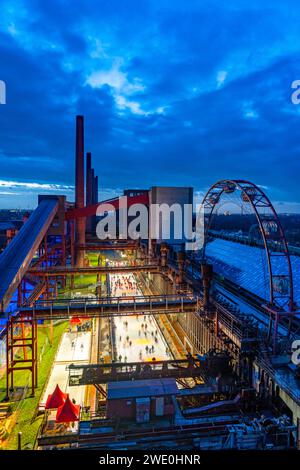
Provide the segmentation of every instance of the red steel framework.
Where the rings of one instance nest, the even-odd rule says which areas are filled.
[[[102,201],[95,204],[84,206],[86,207],[77,208],[70,210],[65,213],[65,221],[71,221],[75,219],[89,217],[97,214],[97,210],[99,211],[102,209],[107,210],[106,208],[108,204],[115,208],[117,211],[119,208],[120,201],[127,199],[127,206],[128,208],[136,204],[142,204],[149,205],[149,197],[148,193],[144,193],[139,195],[133,196],[122,196]]]
[[[204,242],[202,257],[205,259],[205,250],[215,208],[219,202],[223,194],[230,194],[240,189],[243,202],[250,204],[258,222],[264,245],[267,261],[269,276],[269,305],[266,307],[270,315],[270,335],[272,326],[272,318],[275,317],[275,321],[273,341],[273,349],[276,348],[278,325],[280,315],[292,314],[295,310],[293,291],[293,277],[290,257],[287,243],[283,228],[276,212],[270,200],[262,190],[261,188],[247,180],[220,180],[210,187],[203,199],[202,206],[205,215]],[[281,256],[285,262],[281,264],[285,268],[284,272],[278,272],[278,268],[275,269],[274,260]],[[262,212],[264,210],[269,212],[267,214]]]
[[[33,397],[37,384],[37,375],[38,371],[37,362],[37,326],[36,321],[32,316],[28,316],[21,313],[17,316],[10,318],[7,323],[6,346],[6,399],[9,399],[9,391],[14,389],[14,372],[29,370],[31,373],[31,392]],[[20,358],[19,350],[23,350],[23,358]]]

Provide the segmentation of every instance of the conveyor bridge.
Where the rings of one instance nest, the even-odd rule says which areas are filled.
[[[206,381],[208,376],[215,376],[220,373],[224,373],[228,372],[230,359],[228,355],[217,355],[219,356],[188,357],[185,359],[157,361],[155,360],[144,362],[116,363],[106,364],[94,364],[76,365],[72,364],[68,366],[69,374],[69,386],[104,384],[110,382],[134,380],[159,379],[166,378],[180,378],[199,377]]]
[[[30,216],[28,220],[0,256],[0,311],[4,312],[7,308],[14,293],[24,276],[27,272],[31,261],[48,230],[58,209],[58,199],[54,197],[53,199],[46,199],[41,201],[36,209]]]
[[[151,295],[120,297],[113,297],[91,298],[69,299],[37,300],[31,308],[25,307],[19,309],[19,312],[24,315],[32,316],[36,319],[51,320],[69,318],[73,316],[80,316],[81,318],[98,317],[104,317],[134,315],[149,315],[165,313],[170,314],[177,314],[183,312],[195,312],[200,306],[200,300],[198,296],[184,294],[180,295]]]

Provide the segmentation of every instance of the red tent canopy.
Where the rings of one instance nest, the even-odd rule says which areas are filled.
[[[81,405],[77,405],[73,404],[68,395],[67,397],[64,404],[58,408],[56,416],[56,422],[59,423],[67,423],[77,421],[79,420],[80,406]]]
[[[70,321],[71,324],[76,325],[81,324],[81,319],[78,317],[72,317]]]
[[[45,409],[50,409],[57,408],[64,404],[65,401],[67,397],[67,394],[65,393],[60,389],[58,383],[53,393],[49,395],[48,396],[46,403]]]

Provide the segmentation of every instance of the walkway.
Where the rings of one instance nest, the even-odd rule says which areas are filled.
[[[45,404],[48,396],[50,394],[54,391],[56,384],[65,392],[70,394],[70,398],[75,400],[77,404],[84,405],[85,386],[71,387],[68,386],[68,375],[67,366],[71,364],[88,364],[90,360],[91,332],[67,332],[69,333],[64,333],[50,374],[47,386],[41,400],[41,405]]]

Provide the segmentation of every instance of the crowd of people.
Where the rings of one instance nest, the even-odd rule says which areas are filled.
[[[123,318],[118,316],[114,320],[116,333],[115,338],[117,349],[117,360],[120,362],[132,362],[152,360],[157,356],[157,359],[165,359],[169,355],[166,347],[162,346],[162,339],[156,322],[153,315],[137,315],[134,317],[130,316]],[[117,297],[142,295],[134,275],[130,274],[116,274],[110,275],[110,287],[112,296]]]
[[[159,343],[158,331],[157,326],[151,318],[151,316],[144,316],[141,324],[140,319],[138,315],[136,315],[136,320],[140,324],[136,326],[138,333],[138,337],[146,340],[147,344],[145,346],[144,350],[140,348],[139,355],[139,360],[145,359],[144,354],[146,355],[146,358],[152,357],[155,352],[155,344]],[[127,348],[131,348],[133,343],[131,338],[129,334],[127,334],[128,331],[128,320],[123,320],[123,327],[126,333],[123,337],[120,333],[118,340],[122,345],[124,351]],[[118,358],[121,363],[122,358],[127,363],[127,355],[123,356],[120,354]],[[167,355],[167,348],[166,353]]]
[[[137,286],[136,280],[132,274],[127,274],[129,275],[114,275],[111,284],[111,293],[113,297],[127,296],[134,295],[141,295]]]

